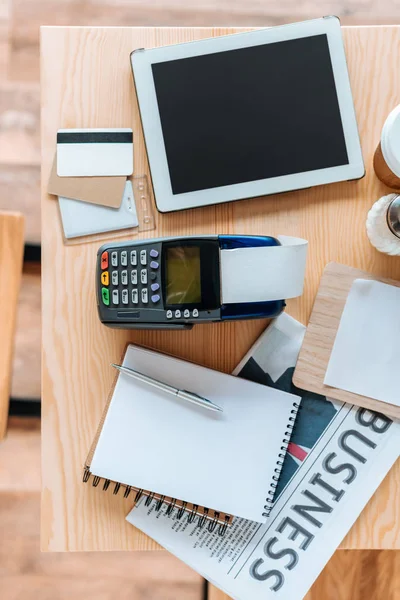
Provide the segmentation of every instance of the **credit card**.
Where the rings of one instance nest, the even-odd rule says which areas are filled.
[[[57,158],[55,155],[49,179],[47,191],[56,198],[63,197],[78,200],[89,203],[116,208],[120,207],[125,188],[126,176],[116,177],[59,177],[57,174]]]
[[[62,197],[59,197],[59,204],[62,222],[65,238],[67,239],[113,231],[137,227],[139,225],[131,181],[126,181],[124,193],[120,207],[116,209],[103,206],[98,206],[84,202]]]
[[[128,176],[133,174],[133,129],[125,128],[118,129],[60,129],[57,133],[57,176],[62,177],[85,177]]]

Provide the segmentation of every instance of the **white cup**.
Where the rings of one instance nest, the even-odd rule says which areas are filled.
[[[393,189],[400,190],[400,104],[388,116],[384,124],[381,135],[381,139],[374,156],[374,169],[377,176],[382,182]]]

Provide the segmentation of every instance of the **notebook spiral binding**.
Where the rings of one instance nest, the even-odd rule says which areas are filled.
[[[220,536],[224,535],[228,527],[232,521],[232,517],[209,509],[190,504],[186,502],[181,502],[176,499],[170,498],[130,486],[124,486],[117,482],[113,482],[108,479],[104,479],[98,476],[93,476],[92,483],[92,487],[98,487],[103,479],[103,491],[107,491],[110,487],[114,486],[113,491],[113,495],[117,495],[122,488],[125,488],[123,496],[126,500],[129,497],[131,492],[135,493],[134,500],[135,506],[142,497],[146,497],[145,504],[146,507],[150,506],[154,499],[155,503],[154,509],[158,513],[164,504],[167,504],[166,515],[171,515],[175,509],[177,520],[181,520],[185,513],[187,514],[187,520],[189,524],[193,523],[197,517],[197,526],[201,529],[207,524],[207,528],[210,533],[217,531]],[[83,482],[88,483],[92,474],[89,468],[85,466],[83,476]]]
[[[285,437],[282,441],[282,445],[280,449],[281,453],[278,455],[278,459],[274,473],[266,501],[262,515],[264,518],[269,516],[273,506],[275,493],[283,466],[287,450],[290,442],[290,438],[295,428],[295,424],[298,413],[301,408],[300,404],[294,403],[288,425],[286,426]]]

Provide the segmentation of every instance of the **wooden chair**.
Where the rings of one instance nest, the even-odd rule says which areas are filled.
[[[0,440],[4,439],[7,424],[11,377],[11,370],[18,297],[22,270],[24,247],[24,216],[18,213],[6,212],[0,212]]]

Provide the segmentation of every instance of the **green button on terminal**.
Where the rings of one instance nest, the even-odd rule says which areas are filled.
[[[109,295],[109,289],[108,289],[104,287],[102,289],[102,297],[103,303],[107,306],[109,306],[110,302]]]

